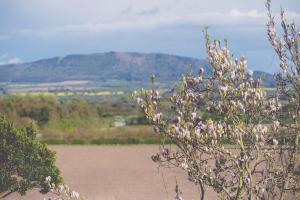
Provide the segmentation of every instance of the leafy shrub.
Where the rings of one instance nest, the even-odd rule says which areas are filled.
[[[50,175],[53,183],[58,184],[62,182],[62,179],[59,175],[59,171],[55,164],[55,153],[49,150],[46,145],[41,143],[36,140],[36,131],[31,127],[20,129],[16,128],[11,122],[7,121],[4,117],[0,117],[0,189],[0,194],[4,197],[14,192],[17,192],[23,195],[29,190],[33,188],[40,188],[40,192],[44,193],[49,191],[49,186],[44,181],[46,177]]]
[[[48,107],[44,107],[37,109],[33,110],[29,110],[23,109],[18,113],[20,117],[28,117],[37,121],[39,125],[43,125],[47,123],[49,121],[50,117],[50,111]]]

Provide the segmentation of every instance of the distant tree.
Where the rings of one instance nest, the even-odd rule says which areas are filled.
[[[48,107],[42,107],[39,114],[39,121],[38,119],[39,124],[44,124],[48,122],[50,118],[50,111]]]
[[[3,198],[15,192],[17,192],[23,195],[29,190],[35,188],[39,188],[41,193],[45,193],[49,191],[49,184],[45,183],[45,177],[51,176],[52,183],[57,184],[61,184],[62,179],[59,175],[59,171],[55,164],[55,153],[48,149],[46,145],[36,140],[36,131],[31,127],[20,129],[16,128],[12,123],[8,121],[2,116],[0,116],[0,198]]]
[[[46,124],[50,119],[50,109],[48,107],[44,106],[40,108],[24,108],[18,113],[20,117],[28,117],[36,121],[40,126]]]

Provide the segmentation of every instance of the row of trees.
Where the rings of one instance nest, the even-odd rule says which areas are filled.
[[[176,166],[187,172],[190,180],[200,187],[200,199],[204,199],[206,189],[211,188],[217,193],[220,199],[300,199],[300,69],[300,54],[299,50],[300,32],[296,28],[294,23],[288,23],[281,9],[281,24],[283,35],[279,36],[276,31],[274,17],[271,10],[271,1],[267,0],[266,6],[268,13],[267,31],[269,40],[276,52],[280,60],[281,72],[274,75],[277,82],[277,91],[275,95],[270,96],[260,87],[262,79],[254,80],[252,71],[247,69],[247,60],[243,57],[236,59],[228,49],[226,43],[222,46],[220,41],[216,40],[212,41],[207,30],[204,30],[208,57],[213,73],[207,77],[203,77],[203,69],[200,70],[198,75],[188,74],[183,77],[179,86],[171,96],[161,96],[157,89],[139,91],[135,93],[134,97],[147,118],[154,126],[155,131],[163,137],[170,139],[174,145],[169,146],[162,144],[161,152],[153,156],[153,160],[164,166]],[[168,111],[162,111],[161,102],[166,98],[172,105]],[[204,118],[202,113],[198,111],[204,108],[209,113],[219,118]],[[224,146],[224,141],[230,142],[231,146]],[[180,199],[178,194],[175,199]]]

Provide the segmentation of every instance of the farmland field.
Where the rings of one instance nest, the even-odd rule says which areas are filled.
[[[194,200],[199,199],[196,188],[179,169],[168,169],[158,168],[158,165],[152,161],[150,157],[158,151],[158,145],[136,145],[134,146],[51,146],[49,147],[57,152],[57,164],[61,171],[66,183],[73,189],[77,191],[88,200],[169,200],[174,199],[175,192],[174,191],[176,179],[179,184],[185,198],[186,199]],[[25,197],[21,197],[15,194],[6,198],[6,200],[12,200],[21,199],[25,200],[42,199],[46,196],[40,195],[36,189],[28,193]],[[215,199],[213,193],[209,192],[207,199]]]

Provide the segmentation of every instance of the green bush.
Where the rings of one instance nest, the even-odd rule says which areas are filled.
[[[39,125],[43,125],[47,123],[49,121],[50,117],[50,110],[49,108],[44,106],[45,107],[39,108],[38,108],[34,110],[29,109],[29,110],[26,108],[23,109],[17,114],[21,117],[28,117],[37,121]]]
[[[0,196],[5,197],[12,193],[17,192],[24,195],[28,189],[39,188],[42,193],[48,192],[49,187],[45,182],[45,177],[51,176],[53,183],[58,184],[62,182],[62,179],[59,175],[59,171],[55,164],[55,153],[49,150],[46,145],[36,140],[36,131],[31,127],[20,129],[16,128],[13,124],[1,116],[0,119],[0,166],[1,164],[0,173]]]

